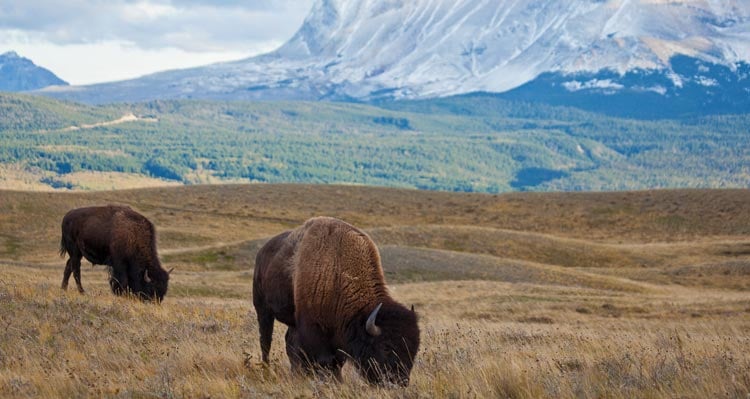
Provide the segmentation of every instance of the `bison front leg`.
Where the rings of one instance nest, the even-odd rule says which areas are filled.
[[[286,345],[286,351],[291,367],[292,372],[295,373],[302,374],[305,370],[304,364],[305,358],[304,354],[300,347],[295,327],[288,327],[285,337]]]
[[[287,332],[287,353],[289,357],[293,372],[303,372],[307,374],[320,374],[328,376],[332,376],[339,380],[341,379],[341,369],[347,359],[332,346],[329,335],[314,323],[306,323],[302,322],[297,324],[297,329],[290,328]]]
[[[129,286],[128,283],[127,267],[125,263],[119,262],[114,262],[112,267],[110,279],[110,285],[112,292],[116,295],[124,295],[127,291]]]
[[[144,279],[144,273],[138,271],[134,264],[128,267],[128,290],[138,297],[140,299],[148,299],[144,287],[145,282]]]

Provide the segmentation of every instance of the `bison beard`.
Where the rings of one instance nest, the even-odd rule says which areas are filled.
[[[110,269],[109,285],[114,294],[119,295],[130,293],[144,300],[162,300],[168,289],[169,272],[162,269],[156,250],[155,228],[148,219],[128,207],[120,206],[83,207],[69,211],[63,218],[60,256],[69,255],[62,282],[62,289],[67,289],[70,274],[74,275],[78,291],[84,293],[80,274],[81,258],[85,258],[93,264],[107,265]]]
[[[253,301],[258,317],[263,361],[267,362],[271,344],[274,319],[288,325],[286,336],[286,350],[293,370],[310,373],[321,371],[340,377],[341,368],[346,361],[352,361],[368,382],[375,384],[392,383],[407,385],[415,356],[419,346],[419,331],[416,314],[391,298],[386,287],[377,247],[365,233],[338,219],[321,217],[308,220],[303,226],[276,236],[263,246],[256,257],[253,287]]]

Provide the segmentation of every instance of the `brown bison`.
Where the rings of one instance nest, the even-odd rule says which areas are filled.
[[[169,273],[162,268],[156,250],[156,237],[154,225],[145,217],[126,206],[101,206],[80,208],[69,211],[62,220],[62,236],[60,246],[60,256],[69,255],[62,282],[62,289],[66,290],[71,273],[74,275],[79,292],[83,293],[80,270],[82,256],[93,264],[106,265],[110,267],[110,287],[115,295],[122,295],[129,292],[144,299],[162,301],[168,287]]]
[[[253,281],[253,302],[257,313],[263,362],[267,362],[271,345],[274,319],[287,325],[286,348],[293,370],[306,372],[327,371],[340,378],[340,369],[347,360],[352,360],[362,375],[372,384],[394,383],[407,385],[420,340],[420,333],[415,312],[394,301],[387,290],[378,250],[374,242],[362,231],[340,220],[326,217],[309,219],[302,227],[278,235],[265,244],[257,254]]]

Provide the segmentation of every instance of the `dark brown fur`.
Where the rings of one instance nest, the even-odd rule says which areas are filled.
[[[161,267],[156,248],[156,235],[154,226],[148,219],[128,207],[122,206],[81,207],[70,211],[63,217],[60,250],[61,257],[67,253],[70,257],[67,262],[62,283],[62,289],[67,289],[69,277],[73,273],[79,292],[84,292],[81,282],[80,268],[82,256],[93,264],[106,265],[110,267],[110,285],[114,294],[120,295],[130,292],[144,299],[161,301],[166,293],[170,274]]]
[[[309,370],[324,369],[340,377],[340,369],[347,360],[352,360],[366,379],[372,383],[392,382],[406,385],[419,345],[419,331],[416,314],[391,298],[386,287],[378,249],[372,240],[365,233],[339,219],[320,217],[309,220],[302,226],[274,237],[260,250],[256,258],[253,299],[258,317],[263,361],[268,362],[274,319],[289,326],[286,336],[287,353],[294,369]],[[376,323],[383,333],[376,336],[366,331],[365,324],[372,311],[382,302],[382,307],[376,318]]]

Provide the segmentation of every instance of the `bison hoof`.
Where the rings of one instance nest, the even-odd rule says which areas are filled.
[[[268,363],[253,361],[251,357],[246,357],[243,362],[243,365],[247,371],[263,371],[265,372],[272,369]]]

